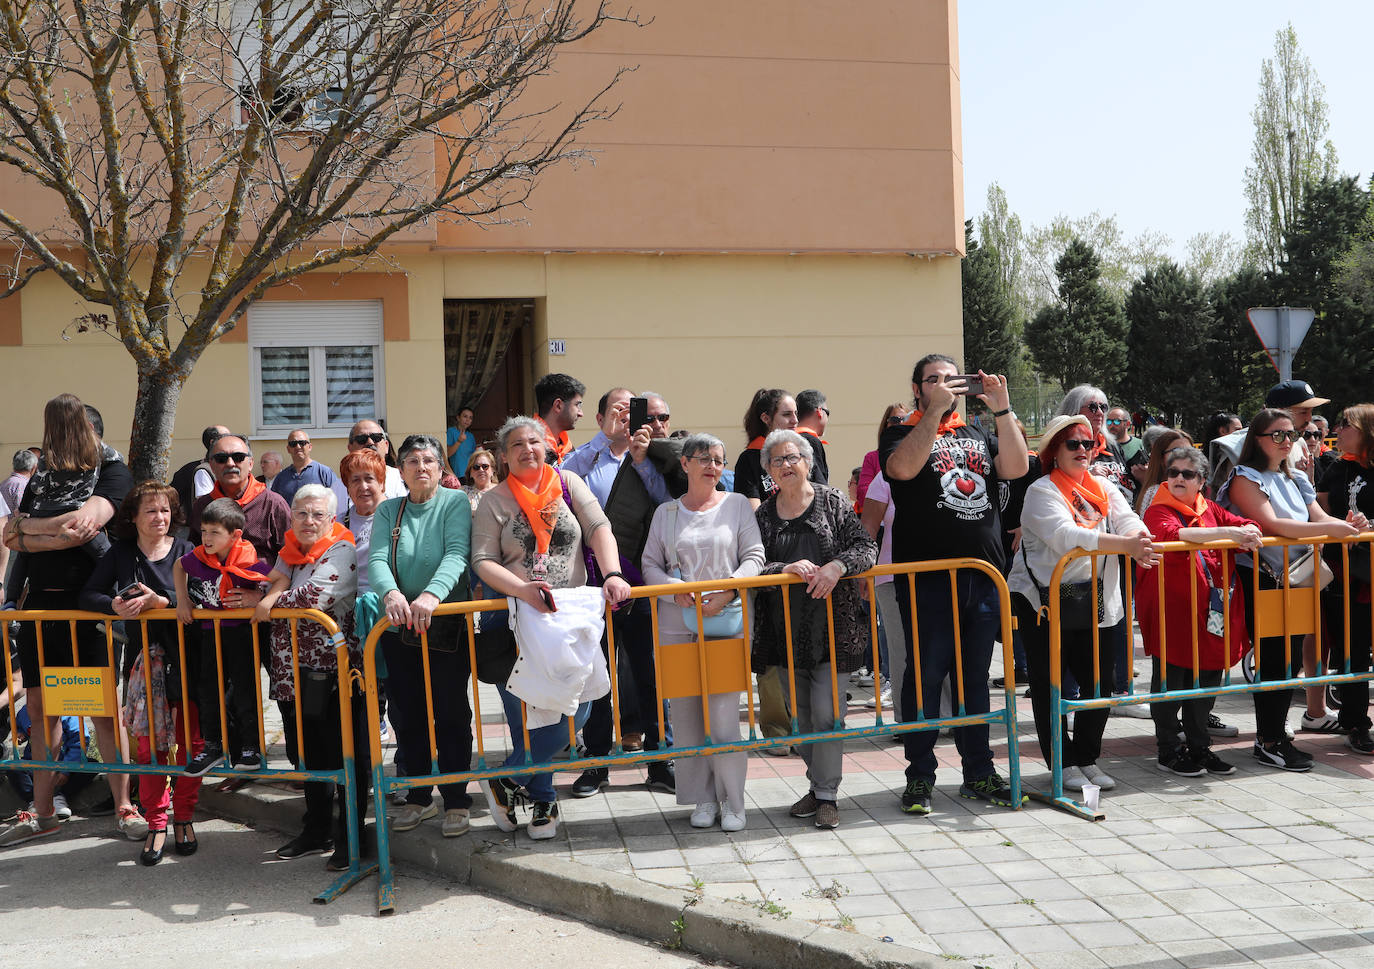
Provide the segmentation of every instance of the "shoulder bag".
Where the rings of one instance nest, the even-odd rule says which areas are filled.
[[[1094,591],[1092,582],[1062,583],[1059,587],[1061,629],[1078,631],[1089,630],[1105,620],[1105,600],[1103,593],[1101,572],[1096,583],[1096,617],[1094,621],[1092,603]],[[1020,549],[1027,574],[1038,593],[1041,607],[1038,613],[1048,617],[1050,591],[1037,581],[1025,553],[1025,542],[1023,537]]]
[[[714,616],[703,616],[702,633],[708,638],[739,638],[743,633],[743,617],[742,600],[738,592],[735,598]],[[668,573],[676,578],[682,578],[677,549],[678,528],[677,515],[680,502],[674,499],[668,506],[669,564]],[[683,607],[683,620],[689,632],[696,634],[698,630],[696,619],[696,606]]]

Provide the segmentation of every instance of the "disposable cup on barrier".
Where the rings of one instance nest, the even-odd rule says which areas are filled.
[[[1100,785],[1084,784],[1082,788],[1082,794],[1084,807],[1090,811],[1097,811],[1100,799]]]

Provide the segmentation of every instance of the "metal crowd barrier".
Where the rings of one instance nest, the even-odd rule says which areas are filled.
[[[114,732],[120,747],[117,751],[100,751],[105,762],[92,762],[84,758],[85,720],[122,716],[117,691],[119,675],[114,627],[118,616],[74,610],[23,610],[0,613],[0,625],[7,690],[14,681],[10,626],[12,622],[36,624],[35,638],[45,685],[33,689],[42,691],[44,721],[61,716],[78,716],[82,742],[82,761],[20,760],[17,709],[12,695],[6,710],[15,743],[10,757],[0,759],[0,769],[86,773],[159,774],[174,778],[183,774],[183,764],[157,762],[158,747],[153,714],[153,685],[149,649],[148,624],[167,620],[176,625],[183,720],[191,709],[185,628],[177,622],[175,609],[147,610],[136,619],[123,622],[140,627],[150,755],[150,764],[132,764],[120,728]],[[271,618],[290,620],[295,701],[296,749],[303,765],[305,760],[300,669],[297,659],[299,622],[306,619],[323,627],[333,641],[337,658],[343,766],[333,770],[272,768],[268,766],[261,675],[254,675],[254,687],[258,713],[256,728],[263,765],[255,771],[235,770],[226,765],[208,772],[210,776],[248,777],[265,781],[322,781],[343,785],[346,792],[349,870],[313,899],[320,904],[334,900],[377,866],[361,863],[360,824],[356,807],[351,685],[357,673],[351,670],[348,648],[333,618],[319,610],[274,608]],[[77,623],[103,623],[107,665],[95,667],[49,667],[45,661],[44,622],[65,622],[70,643],[77,643]],[[221,737],[228,755],[228,718],[222,659],[221,620],[252,620],[253,609],[221,610],[195,609],[194,620],[213,620],[213,630],[201,630],[201,661],[217,663]],[[257,624],[252,624],[253,672],[259,672],[265,644],[260,643]],[[32,722],[32,731],[46,730],[45,723]],[[73,647],[73,659],[80,661],[79,651]],[[213,642],[213,655],[205,648]]]
[[[1016,684],[1011,680],[1013,622],[1009,591],[1000,572],[984,561],[969,558],[883,566],[841,580],[865,582],[870,607],[871,669],[879,670],[875,578],[888,574],[907,586],[914,626],[917,613],[914,575],[943,572],[950,576],[952,601],[956,601],[953,581],[960,569],[982,572],[995,584],[999,595],[1001,640],[1007,677],[1003,707],[972,715],[965,708],[963,677],[957,677],[956,708],[949,717],[927,716],[920,704],[920,639],[913,629],[913,667],[918,703],[913,719],[898,724],[885,719],[881,696],[877,696],[874,725],[844,728],[838,716],[831,729],[803,735],[798,728],[790,610],[784,610],[791,722],[788,734],[762,737],[750,675],[751,601],[742,591],[804,584],[804,580],[789,574],[635,587],[630,598],[649,598],[654,645],[656,686],[660,700],[702,700],[705,743],[695,747],[662,747],[654,751],[625,752],[621,726],[615,635],[609,606],[606,613],[613,747],[609,756],[579,756],[574,724],[568,719],[570,760],[533,763],[525,706],[521,703],[525,763],[517,768],[501,766],[499,756],[489,759],[482,728],[483,714],[479,685],[474,675],[461,688],[470,691],[474,725],[475,761],[470,770],[440,773],[433,718],[436,699],[431,679],[427,634],[415,648],[421,651],[429,735],[429,773],[404,776],[387,775],[381,749],[377,659],[380,637],[392,626],[384,615],[365,637],[363,666],[377,831],[379,915],[394,911],[396,900],[389,827],[384,822],[390,793],[415,787],[462,783],[536,771],[577,772],[590,768],[627,766],[665,760],[833,740],[861,739],[984,723],[1001,725],[1007,730],[1009,779],[1015,803],[1019,805],[1021,784],[1016,738]],[[693,593],[701,631],[701,594],[724,589],[741,590],[743,605],[743,636],[735,639],[708,639],[700,632],[695,643],[661,644],[658,640],[658,597]],[[737,742],[712,742],[708,694],[737,691],[746,697],[748,736]],[[470,671],[477,669],[474,614],[507,609],[505,598],[441,604],[434,614],[466,616]],[[833,710],[844,711],[843,689],[835,669],[833,601],[826,599],[831,646],[831,682]],[[954,630],[955,669],[962,669],[962,642],[958,628]],[[902,648],[899,632],[888,630],[889,651]],[[658,703],[659,737],[665,736],[663,702]]]
[[[1276,589],[1260,588],[1260,569],[1254,569],[1252,587],[1245,593],[1254,604],[1254,629],[1249,630],[1255,673],[1254,681],[1233,681],[1230,669],[1224,671],[1221,686],[1199,686],[1198,610],[1209,605],[1198,600],[1196,583],[1192,583],[1188,606],[1192,620],[1193,689],[1134,693],[1117,697],[1102,689],[1098,649],[1102,628],[1092,627],[1093,698],[1069,700],[1062,696],[1063,669],[1059,595],[1050,596],[1048,608],[1051,711],[1052,789],[1048,794],[1032,793],[1039,799],[1088,820],[1102,820],[1104,812],[1065,795],[1063,784],[1063,716],[1075,711],[1145,703],[1362,682],[1374,681],[1374,671],[1351,672],[1350,612],[1352,605],[1350,570],[1351,546],[1364,545],[1374,555],[1374,531],[1343,539],[1299,540],[1266,537],[1263,546],[1283,548],[1284,583]],[[1313,546],[1317,557],[1327,544],[1341,546],[1342,574],[1327,588],[1341,586],[1344,605],[1341,672],[1282,679],[1263,679],[1260,663],[1261,639],[1282,637],[1289,670],[1293,656],[1292,636],[1315,635],[1317,662],[1323,666],[1322,590],[1315,584],[1293,588],[1288,578],[1292,546]],[[1076,549],[1065,554],[1057,564],[1047,589],[1059,589],[1065,569],[1075,560],[1091,558],[1092,611],[1096,612],[1101,560],[1111,553]],[[1226,556],[1219,582],[1223,588],[1224,640],[1231,640],[1231,597],[1242,594],[1237,587],[1233,592],[1231,556]],[[1163,553],[1191,552],[1202,549],[1237,550],[1240,545],[1230,540],[1198,544],[1183,542],[1158,543],[1156,547]],[[1136,625],[1133,563],[1126,558],[1125,607],[1132,644]],[[1166,611],[1163,561],[1146,575],[1146,580],[1159,583],[1159,619],[1162,630]],[[1185,604],[1171,601],[1168,608],[1180,608]],[[1374,601],[1368,606],[1374,624]]]

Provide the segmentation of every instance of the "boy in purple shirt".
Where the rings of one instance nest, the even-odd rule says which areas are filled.
[[[202,620],[202,629],[206,631],[197,694],[204,749],[186,764],[185,774],[200,777],[225,761],[220,719],[220,676],[224,685],[230,736],[243,737],[241,750],[232,767],[239,771],[259,770],[263,761],[258,748],[257,668],[252,649],[252,624],[245,619],[219,621],[221,665],[213,662],[214,620]],[[243,539],[244,513],[235,500],[223,497],[207,504],[201,513],[200,530],[202,543],[174,565],[178,619],[184,626],[193,622],[192,609],[229,609],[238,589],[262,590],[271,566],[259,557],[252,544]]]

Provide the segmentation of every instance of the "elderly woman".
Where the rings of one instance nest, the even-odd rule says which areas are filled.
[[[642,559],[645,580],[649,585],[757,576],[765,557],[754,512],[745,496],[716,489],[726,463],[724,443],[709,434],[695,434],[684,440],[681,461],[689,486],[681,499],[659,506],[653,518]],[[739,831],[745,827],[744,787],[747,770],[747,753],[740,751],[681,759],[677,764],[676,793],[678,804],[695,805],[689,820],[693,827],[708,828],[719,819],[722,831]],[[675,741],[680,746],[697,746],[705,741],[704,704],[709,712],[712,742],[727,743],[740,739],[739,691],[676,700],[669,706]],[[659,643],[666,644],[697,642],[694,595],[663,596],[658,609]],[[702,617],[718,616],[739,597],[734,590],[702,594]],[[693,613],[691,627],[686,623],[687,612]]]
[[[869,654],[869,635],[859,584],[852,582],[840,584],[840,579],[873,567],[879,549],[841,491],[811,482],[811,449],[803,437],[792,430],[775,430],[762,442],[761,459],[778,488],[756,511],[766,562],[762,574],[792,573],[806,580],[803,588],[786,587],[763,590],[757,596],[751,664],[757,673],[774,667],[782,692],[789,693],[795,682],[796,716],[802,734],[831,730],[843,720],[845,698],[836,694],[831,677],[851,671]],[[802,745],[810,790],[788,810],[791,817],[814,818],[817,828],[838,827],[837,795],[842,776],[843,740]],[[789,669],[784,607],[790,610],[793,666]],[[825,600],[830,595],[833,604],[834,640],[830,637]]]
[[[465,479],[468,483],[463,486],[463,490],[468,496],[475,513],[483,495],[497,486],[496,465],[496,457],[492,452],[484,448],[479,448],[472,452],[465,469]]]
[[[271,608],[314,609],[330,615],[348,643],[354,666],[362,664],[352,613],[357,590],[357,552],[353,534],[336,520],[337,498],[331,488],[316,484],[302,485],[293,496],[290,529],[269,578],[269,589],[255,609],[255,621],[268,621]],[[307,769],[338,769],[343,763],[337,657],[331,636],[318,622],[298,621],[293,651],[292,622],[280,618],[272,622],[269,674],[272,695],[281,713],[289,760]],[[336,784],[308,780],[305,784],[306,810],[302,832],[277,850],[278,857],[290,859],[314,852],[334,852],[328,866],[334,871],[348,868],[345,789],[338,787],[339,819],[332,823]],[[359,820],[365,815],[370,768],[365,744],[355,748],[355,792]],[[355,737],[365,737],[362,698],[355,696],[352,708]],[[304,751],[297,751],[297,710]]]
[[[1047,764],[1052,760],[1051,735],[1049,626],[1045,619],[1048,596],[1061,596],[1061,606],[1070,602],[1070,586],[1076,586],[1080,602],[1090,596],[1091,559],[1078,559],[1065,570],[1060,589],[1046,589],[1060,558],[1075,548],[1113,553],[1098,560],[1097,614],[1087,616],[1084,628],[1068,628],[1061,613],[1061,661],[1085,693],[1094,685],[1093,624],[1099,628],[1097,661],[1103,689],[1111,689],[1115,652],[1108,630],[1123,620],[1124,610],[1120,589],[1118,555],[1129,555],[1143,568],[1152,568],[1159,560],[1149,532],[1130,507],[1122,492],[1088,470],[1099,442],[1087,417],[1077,414],[1055,416],[1044,431],[1040,453],[1043,475],[1028,488],[1021,516],[1021,544],[1008,581],[1025,649],[1032,703],[1041,750]],[[1096,765],[1108,714],[1107,708],[1078,710],[1072,734],[1063,722],[1063,786],[1076,791],[1089,783],[1109,791],[1116,782]]]
[[[136,748],[136,763],[172,763],[168,753],[175,747],[177,764],[203,749],[194,689],[199,675],[196,651],[188,646],[186,659],[192,670],[182,671],[176,626],[170,619],[147,623],[148,641],[144,644],[141,613],[175,605],[173,565],[193,548],[185,539],[173,537],[171,529],[184,523],[176,489],[156,481],[145,481],[134,487],[121,505],[115,521],[117,539],[96,565],[80,594],[79,605],[83,610],[113,614],[124,620],[129,640],[123,671],[128,682],[123,718]],[[140,800],[149,829],[140,861],[149,867],[160,862],[166,841],[168,807],[173,806],[176,853],[188,857],[199,848],[192,823],[202,778],[177,775],[170,785],[163,775],[138,774]],[[185,689],[187,708],[183,708],[183,684]]]
[[[1138,515],[1142,515],[1150,506],[1157,489],[1166,482],[1167,454],[1179,447],[1191,447],[1193,443],[1192,439],[1187,433],[1177,429],[1152,426],[1147,432],[1145,446],[1148,450],[1148,458],[1143,478],[1139,482],[1140,490],[1134,508]]]
[[[1257,522],[1264,534],[1293,539],[1343,538],[1354,535],[1369,524],[1362,514],[1353,511],[1345,522],[1328,515],[1318,504],[1315,490],[1304,473],[1291,471],[1287,458],[1299,436],[1289,411],[1267,408],[1260,410],[1250,424],[1233,472],[1218,492],[1217,501],[1242,516]],[[1292,689],[1255,692],[1256,738],[1253,754],[1262,765],[1300,773],[1311,769],[1312,756],[1294,747],[1285,730]],[[1295,678],[1303,655],[1301,636],[1294,636],[1287,645],[1282,635],[1257,639],[1258,678],[1270,681]],[[1259,552],[1259,589],[1278,588],[1284,567],[1283,549],[1269,548]],[[1255,559],[1245,554],[1238,559],[1238,582],[1245,598],[1248,629],[1255,630],[1254,615]],[[1303,550],[1297,547],[1289,551],[1290,561]]]
[[[1196,553],[1170,552],[1163,555],[1162,576],[1140,573],[1136,587],[1136,609],[1147,655],[1153,657],[1152,692],[1218,686],[1225,671],[1238,662],[1248,643],[1243,601],[1236,589],[1233,553],[1216,550],[1201,550]],[[1210,466],[1201,452],[1190,446],[1178,446],[1165,454],[1164,484],[1156,490],[1142,520],[1157,542],[1180,541],[1199,543],[1229,539],[1254,552],[1263,536],[1257,524],[1228,512],[1201,494]],[[1209,720],[1216,697],[1208,696],[1175,701],[1155,701],[1150,707],[1156,730],[1159,770],[1181,776],[1230,775],[1236,770],[1210,750]],[[1229,638],[1225,611],[1219,606],[1229,594]],[[1194,681],[1194,641],[1196,637],[1198,676]],[[1161,600],[1167,605],[1161,625]]]
[[[473,567],[480,580],[497,594],[512,597],[535,612],[548,614],[556,604],[552,591],[586,586],[588,578],[582,545],[589,546],[604,577],[603,597],[614,605],[627,599],[631,588],[619,570],[619,553],[608,521],[592,492],[577,475],[547,465],[544,427],[533,418],[520,416],[509,419],[498,432],[499,445],[509,471],[508,477],[482,499],[474,522]],[[558,808],[550,771],[480,782],[496,826],[507,833],[517,829],[516,804],[527,796],[534,804],[527,834],[536,841],[554,838],[558,828]],[[568,741],[568,716],[554,723],[530,728],[530,759],[537,764],[546,764]],[[498,683],[514,747],[504,766],[515,767],[525,762],[520,699]],[[579,727],[591,710],[590,698],[578,704],[572,720]]]
[[[460,616],[432,617],[441,602],[464,600],[468,595],[468,567],[471,537],[471,505],[465,493],[440,487],[445,452],[437,439],[428,435],[409,435],[399,449],[401,473],[408,494],[382,502],[375,515],[372,529],[377,538],[369,548],[369,580],[393,629],[383,634],[380,644],[387,668],[389,700],[401,717],[394,719],[402,760],[408,767],[431,764],[421,634],[427,635],[434,732],[439,772],[450,773],[471,769],[472,717],[468,696],[469,664],[465,624]],[[449,838],[467,833],[472,800],[463,782],[441,785],[445,811],[441,834]],[[438,813],[431,786],[410,788],[405,805],[391,818],[392,831],[409,831]]]

